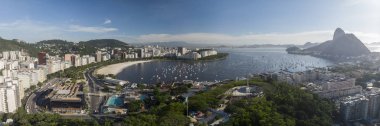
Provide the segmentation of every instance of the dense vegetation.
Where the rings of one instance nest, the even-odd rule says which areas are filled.
[[[98,39],[94,40],[84,41],[78,43],[78,45],[89,46],[97,48],[102,48],[106,47],[113,48],[122,48],[131,47],[128,44],[118,40],[114,39]]]
[[[8,40],[0,38],[0,52],[5,51],[11,51],[24,49],[26,52],[30,54],[30,56],[36,57],[39,51],[44,51],[51,55],[56,55],[63,56],[64,54],[71,53],[75,53],[83,55],[87,55],[94,54],[98,49],[105,48],[119,48],[123,50],[128,49],[126,48],[131,48],[131,46],[124,42],[118,40],[112,39],[99,39],[95,40],[83,41],[78,43],[70,42],[63,40],[54,39],[52,40],[45,40],[35,43],[28,43],[16,40]]]
[[[367,86],[367,82],[371,82],[373,80],[376,82],[373,82],[373,86],[376,87],[380,87],[380,82],[375,80],[380,80],[380,73],[375,73],[377,74],[368,73],[370,74],[365,74],[361,77],[356,79],[356,85],[359,85],[363,87],[364,88],[368,87]]]
[[[98,50],[102,48],[119,48],[124,50],[128,48],[132,48],[126,43],[118,40],[112,39],[95,39],[97,40],[82,41],[78,43],[69,42],[64,40],[46,40],[38,42],[37,42],[36,46],[42,50],[47,52],[50,54],[55,55],[59,55],[61,56],[67,53],[75,53],[83,55],[89,55],[94,53]]]
[[[124,119],[122,123],[125,125],[129,125],[133,126],[137,125],[142,126],[156,126],[160,125],[165,126],[184,126],[190,124],[189,119],[185,116],[186,108],[185,104],[178,102],[171,102],[173,103],[165,104],[161,104],[151,110],[159,110],[157,111],[149,111],[147,112],[134,115],[131,115]]]
[[[12,114],[5,114],[1,115],[1,118],[0,118],[2,122],[5,122],[5,120],[10,118],[14,121],[12,125],[19,126],[95,126],[100,125],[94,120],[89,121],[78,119],[65,119],[61,116],[58,114],[41,113],[37,114],[27,114],[25,110],[23,108],[19,108],[16,113]]]
[[[104,48],[119,48],[123,50],[125,50],[132,47],[127,44],[127,43],[117,40],[113,39],[99,39],[95,40],[91,40],[83,42],[79,42],[77,45],[77,47],[79,50],[79,52],[78,53],[82,55],[91,54],[95,52],[99,49]]]
[[[37,42],[35,46],[46,52],[50,55],[58,55],[63,56],[63,54],[70,53],[74,53],[78,51],[79,51],[76,47],[74,42],[67,42],[69,41],[54,39],[56,40],[45,40],[38,42]]]
[[[322,99],[317,96],[305,91],[301,90],[297,87],[286,84],[268,83],[258,80],[253,80],[249,83],[255,85],[262,87],[264,90],[264,97],[249,98],[245,98],[241,100],[231,102],[227,107],[225,111],[228,113],[232,114],[231,119],[224,125],[252,125],[256,126],[265,125],[295,125],[302,126],[306,125],[310,126],[317,125],[330,125],[332,122],[332,113],[334,109],[332,102]],[[189,99],[189,104],[190,110],[205,111],[210,108],[215,108],[222,103],[221,98],[224,97],[224,92],[233,87],[238,86],[245,85],[245,81],[239,81],[216,87],[208,91],[197,94]]]
[[[352,65],[342,64],[343,65],[336,66],[332,68],[329,69],[329,71],[336,73],[342,73],[350,75],[349,74],[349,73],[359,69],[362,69],[357,66]]]
[[[26,52],[32,56],[36,56],[38,54],[39,50],[40,49],[35,48],[33,45],[33,44],[28,43],[20,41],[14,40],[8,40],[0,38],[0,52],[7,51],[11,51],[20,50],[24,49],[25,51]]]
[[[228,84],[223,84],[225,85],[218,86],[210,90],[203,92],[197,94],[192,97],[189,98],[189,109],[193,111],[205,111],[209,108],[215,108],[221,103],[220,99],[225,95],[222,94],[228,90],[229,89],[238,86],[246,85],[247,84],[243,81],[238,81],[236,82],[232,82]],[[265,82],[262,82],[258,81],[254,80],[256,81],[252,81],[249,83],[254,83],[261,84]]]
[[[182,100],[174,99],[170,98],[169,92],[161,92],[155,87],[153,94],[154,100],[148,98],[143,101],[137,101],[133,102],[128,105],[129,109],[129,115],[122,120],[123,121],[116,122],[110,123],[114,125],[139,126],[184,126],[190,124],[189,120],[186,116],[186,107]],[[145,110],[142,110],[140,105],[143,103],[145,104]]]
[[[278,84],[276,83],[269,86],[263,86],[267,89],[264,90],[265,98],[258,98],[244,99],[229,105],[226,111],[232,113],[233,113],[230,121],[226,125],[286,125],[309,126],[322,126],[331,125],[332,121],[332,115],[334,108],[332,102],[322,99],[317,96],[305,91],[301,90],[297,87],[284,84]]]
[[[233,115],[230,121],[223,125],[242,125],[249,126],[247,125],[257,126],[264,125],[285,126],[291,126],[295,125],[295,123],[293,119],[284,117],[283,115],[279,113],[275,106],[274,102],[269,101],[262,97],[256,97],[258,98],[244,99],[236,102],[228,106],[227,111],[228,112],[233,113]]]

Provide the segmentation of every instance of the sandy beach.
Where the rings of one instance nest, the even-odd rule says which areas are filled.
[[[148,62],[153,61],[151,60],[147,60],[143,61],[132,61],[120,63],[111,65],[105,66],[101,68],[96,71],[96,74],[105,74],[103,75],[112,74],[117,75],[119,73],[125,68],[129,66],[131,66],[137,64]]]

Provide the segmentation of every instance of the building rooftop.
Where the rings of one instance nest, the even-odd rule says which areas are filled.
[[[357,94],[353,96],[350,96],[346,97],[341,100],[341,103],[346,104],[350,104],[357,101],[368,100],[368,98],[361,94]]]
[[[81,100],[81,98],[77,96],[79,88],[80,85],[74,84],[59,84],[55,90],[50,93],[48,97],[49,97],[51,101],[67,101],[71,102],[76,101],[80,102]]]

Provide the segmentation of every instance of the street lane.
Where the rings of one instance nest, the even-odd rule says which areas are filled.
[[[96,79],[93,75],[94,70],[95,70],[94,68],[90,68],[90,70],[88,70],[85,72],[85,76],[88,82],[90,93],[94,94],[98,94],[99,92],[99,85],[97,83]],[[88,95],[90,100],[89,103],[90,101],[90,107],[92,111],[92,113],[93,113],[97,114],[96,113],[100,112],[100,107],[103,100],[103,98],[98,96],[90,95]]]
[[[32,113],[30,114],[38,113],[38,108],[39,108],[36,104],[36,103],[38,99],[41,95],[44,92],[50,87],[55,84],[61,81],[63,81],[58,78],[54,78],[50,80],[44,84],[41,88],[34,92],[29,96],[25,106],[25,108],[27,111],[27,113]],[[66,79],[62,79],[65,81],[66,81]]]

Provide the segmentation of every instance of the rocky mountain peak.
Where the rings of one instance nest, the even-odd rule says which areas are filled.
[[[316,46],[305,49],[306,51],[311,52],[314,54],[319,55],[333,57],[344,57],[359,56],[370,53],[369,49],[352,33],[346,34],[341,28],[337,28],[334,33],[333,40],[329,40]]]
[[[339,38],[340,37],[345,35],[345,33],[341,28],[337,28],[334,33],[333,40],[335,40]]]

